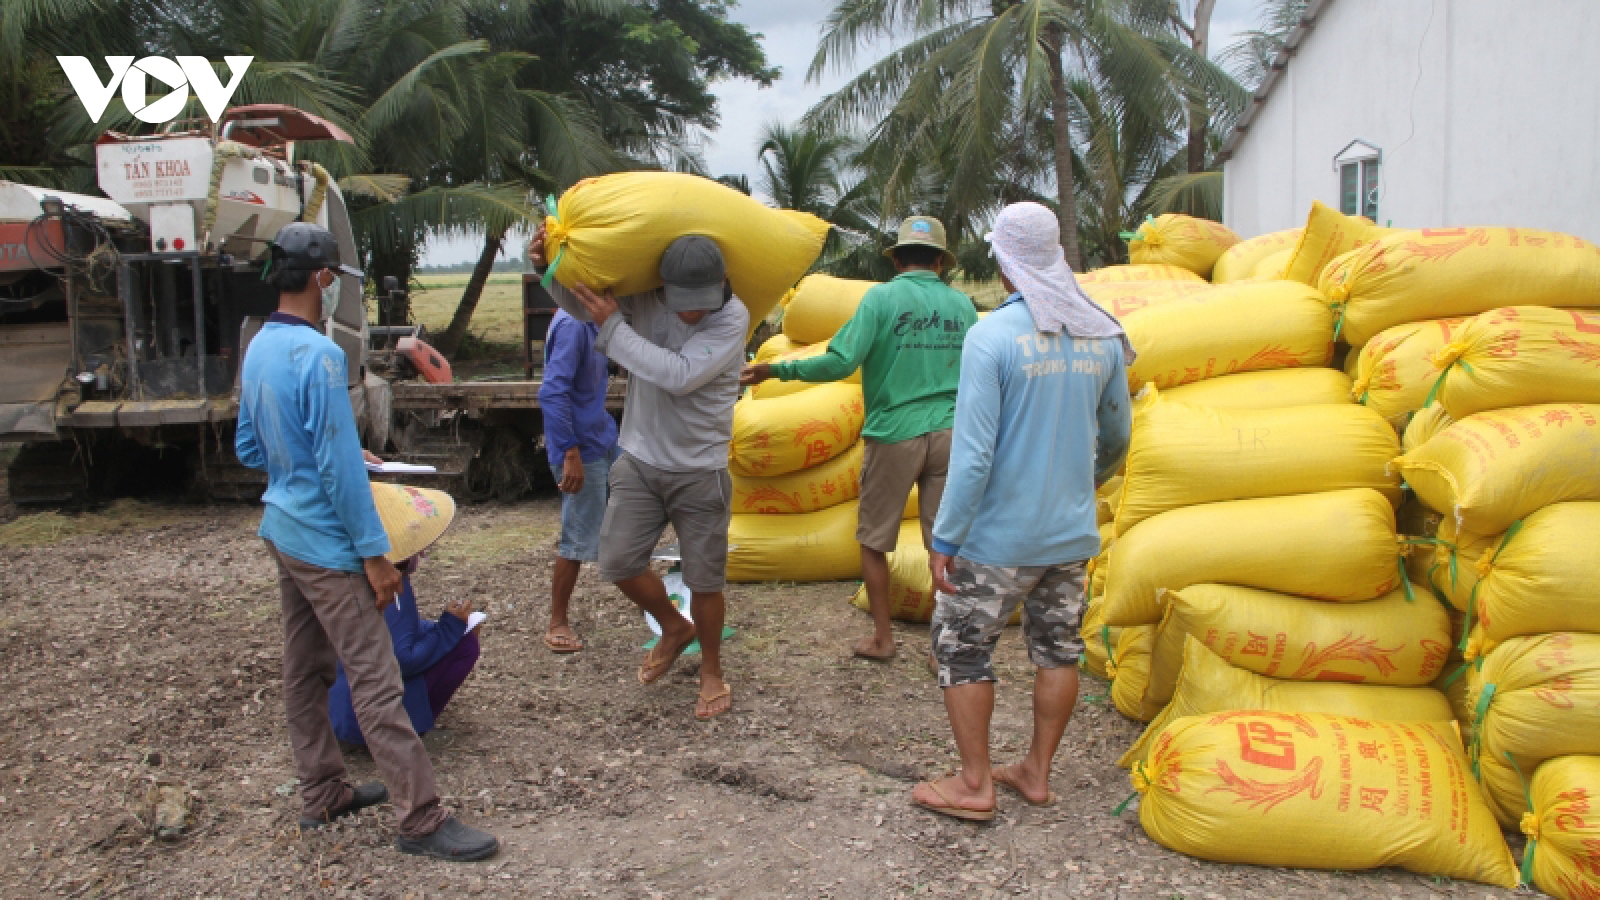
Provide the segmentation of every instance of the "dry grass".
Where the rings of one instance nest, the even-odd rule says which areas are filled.
[[[0,526],[0,547],[32,547],[49,545],[78,536],[122,532],[146,531],[193,517],[180,508],[158,506],[134,500],[123,499],[102,510],[73,514],[66,514],[53,510],[22,515],[10,522]]]
[[[520,344],[522,336],[521,307],[521,275],[516,273],[499,273],[491,276],[476,309],[469,329],[470,333],[491,344]],[[466,274],[418,276],[418,287],[411,296],[413,316],[433,334],[442,333],[448,326],[470,276]]]

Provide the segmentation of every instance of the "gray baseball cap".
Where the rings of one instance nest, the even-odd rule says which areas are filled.
[[[673,312],[687,312],[719,309],[724,304],[726,271],[724,259],[719,247],[712,239],[701,235],[686,235],[675,240],[663,254],[659,271],[664,284],[664,292],[667,305]]]

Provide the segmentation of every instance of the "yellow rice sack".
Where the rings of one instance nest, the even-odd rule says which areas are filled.
[[[1150,668],[1150,651],[1154,636],[1155,626],[1140,626],[1122,629],[1117,637],[1114,657],[1106,666],[1107,677],[1112,681],[1110,695],[1114,706],[1126,716],[1142,721],[1148,721],[1142,707],[1142,699],[1148,683]]]
[[[1285,280],[1285,272],[1293,253],[1293,248],[1272,253],[1261,259],[1252,271],[1250,278],[1243,280],[1250,281],[1270,281]]]
[[[1424,445],[1441,431],[1453,424],[1454,420],[1437,404],[1416,411],[1410,418],[1403,431],[1401,445],[1403,453],[1408,454]]]
[[[732,516],[728,533],[729,549],[726,578],[733,582],[785,581],[803,582],[857,579],[861,577],[860,548],[855,538],[859,503],[850,501],[815,512],[785,515],[737,514]]]
[[[1531,837],[1525,850],[1522,870],[1525,882],[1530,881],[1540,890],[1560,900],[1592,900],[1600,895],[1600,802],[1600,756],[1575,755],[1556,758],[1542,764],[1532,776],[1530,790],[1532,809],[1521,821],[1521,829]]]
[[[763,478],[730,473],[733,488],[732,509],[735,514],[787,514],[813,512],[855,499],[859,496],[859,482],[864,453],[864,443],[858,441],[844,453],[819,465],[788,474]]]
[[[1074,274],[1080,285],[1097,283],[1159,281],[1184,281],[1205,283],[1205,278],[1179,266],[1160,264],[1148,264],[1146,265],[1113,265],[1083,273]]]
[[[1390,722],[1316,714],[1240,710],[1174,720],[1155,738],[1147,762],[1136,764],[1130,778],[1141,795],[1139,819],[1147,835],[1170,850],[1219,862],[1353,871],[1394,865],[1419,874],[1469,880],[1506,888],[1515,887],[1517,873],[1507,844],[1471,781],[1459,741],[1451,725],[1434,722]]]
[[[1501,535],[1480,535],[1458,529],[1453,518],[1445,515],[1439,525],[1435,543],[1431,547],[1430,561],[1426,582],[1437,595],[1459,612],[1465,613],[1478,580],[1477,564],[1486,552],[1492,552]]]
[[[1212,284],[1224,284],[1246,280],[1252,277],[1258,264],[1268,257],[1278,254],[1291,252],[1304,229],[1296,228],[1283,231],[1272,232],[1241,241],[1228,248],[1217,259],[1211,275]]]
[[[696,175],[659,171],[630,171],[582,180],[562,194],[555,216],[547,217],[546,253],[557,280],[568,287],[580,282],[596,289],[610,289],[623,296],[660,288],[659,263],[667,247],[680,236],[696,234],[712,238],[723,252],[729,282],[748,310],[751,332],[818,257],[831,225],[809,213],[774,209],[730,187]]]
[[[1162,615],[1161,592],[1206,583],[1240,585],[1341,602],[1371,600],[1398,587],[1400,558],[1393,507],[1383,494],[1371,489],[1352,489],[1319,493],[1218,502],[1171,509],[1143,521],[1120,535],[1109,554],[1104,620],[1116,626],[1157,623]]]
[[[1138,356],[1127,373],[1131,391],[1148,382],[1164,389],[1238,372],[1327,365],[1333,345],[1333,316],[1313,288],[1285,281],[1237,284],[1217,287],[1189,302],[1180,302],[1129,314],[1122,322]]]
[[[1209,280],[1218,257],[1241,241],[1238,235],[1219,222],[1176,213],[1158,216],[1142,223],[1128,245],[1130,261],[1134,265],[1151,264],[1176,265]]]
[[[1091,601],[1085,610],[1080,629],[1080,637],[1085,645],[1079,667],[1098,677],[1110,679],[1107,664],[1114,655],[1116,646],[1123,629],[1105,625],[1099,611],[1103,605]]]
[[[919,519],[920,513],[920,503],[918,487],[913,485],[902,513],[902,520],[906,520]]]
[[[1474,760],[1486,798],[1502,824],[1514,827],[1527,807],[1520,775],[1527,776],[1548,759],[1571,754],[1600,754],[1600,634],[1557,633],[1509,639],[1484,656],[1481,667],[1468,667],[1468,704],[1473,716],[1471,722]]]
[[[800,344],[825,343],[853,316],[866,291],[875,286],[875,282],[838,278],[825,274],[815,273],[805,277],[784,296],[783,333]]]
[[[1169,402],[1154,392],[1135,401],[1132,441],[1116,523],[1119,535],[1146,518],[1170,509],[1204,503],[1368,487],[1380,490],[1394,501],[1398,501],[1398,479],[1384,469],[1398,450],[1398,439],[1392,428],[1374,412],[1358,406],[1327,405],[1260,410],[1222,410]]]
[[[771,399],[808,390],[815,387],[817,383],[801,381],[788,381],[771,378],[753,388],[751,394],[758,400]],[[807,359],[825,354],[829,347],[828,341],[814,344],[802,346],[792,351],[764,360],[769,363]],[[834,383],[859,385],[861,381],[860,369],[857,369],[841,380]]]
[[[1097,494],[1096,506],[1097,526],[1103,526],[1114,521],[1116,505],[1120,498],[1120,492],[1122,480],[1121,476],[1113,476]]]
[[[1313,201],[1306,225],[1285,267],[1283,277],[1309,285],[1316,285],[1319,274],[1335,258],[1372,242],[1388,231],[1362,217],[1345,215],[1317,201]]]
[[[1406,687],[1328,682],[1297,682],[1270,678],[1231,665],[1191,635],[1184,642],[1182,664],[1172,699],[1117,764],[1125,768],[1146,759],[1150,744],[1169,722],[1182,718],[1239,709],[1318,713],[1387,721],[1419,721],[1451,723],[1455,718],[1446,695],[1431,687]]]
[[[1531,514],[1487,547],[1472,566],[1478,579],[1468,595],[1468,609],[1488,641],[1501,642],[1517,636],[1566,631],[1600,633],[1600,502],[1569,502],[1550,505]]]
[[[1086,597],[1092,603],[1104,595],[1110,551],[1116,540],[1114,523],[1101,523],[1098,527],[1100,535],[1100,553],[1086,563]]]
[[[1394,460],[1393,468],[1402,475],[1420,499],[1439,512],[1454,516],[1460,529],[1481,534],[1498,534],[1539,508],[1558,502],[1600,499],[1600,405],[1567,403],[1489,411],[1458,420],[1419,448]]]
[[[744,398],[735,403],[730,451],[730,472],[749,477],[768,477],[786,474],[823,463],[847,451],[859,438],[864,419],[864,406],[860,385],[836,383],[822,385],[797,393],[769,399]]]
[[[1212,290],[1212,286],[1200,281],[1151,281],[1113,282],[1094,282],[1080,285],[1085,294],[1098,305],[1119,319],[1136,312],[1168,305],[1205,295]]]
[[[1342,336],[1353,346],[1359,346],[1384,329],[1404,322],[1473,315],[1503,306],[1600,307],[1600,248],[1578,237],[1551,232],[1497,226],[1395,232],[1374,242],[1321,273],[1317,285],[1343,315]]]
[[[1456,420],[1490,409],[1566,402],[1600,404],[1600,313],[1584,310],[1526,306],[1495,309],[1468,321],[1457,336],[1434,355],[1438,402]]]
[[[1440,373],[1433,361],[1434,356],[1452,340],[1468,320],[1454,318],[1407,323],[1386,329],[1351,354],[1357,361],[1352,392],[1357,401],[1373,409],[1398,427],[1403,427],[1409,414],[1424,407]]]
[[[765,340],[758,349],[754,357],[753,361],[757,363],[771,362],[790,353],[803,349],[805,345],[796,344],[786,335],[780,332]]]
[[[1156,712],[1170,700],[1182,664],[1184,640],[1192,635],[1233,665],[1261,674],[1293,681],[1324,681],[1411,686],[1427,685],[1443,670],[1451,645],[1451,623],[1444,607],[1424,595],[1397,590],[1381,598],[1361,603],[1331,603],[1229,585],[1196,585],[1167,594],[1167,611],[1157,630],[1144,708]]]
[[[1351,378],[1336,369],[1317,367],[1304,367],[1239,373],[1200,381],[1166,390],[1164,395],[1168,401],[1224,409],[1260,409],[1315,405],[1351,403]]]
[[[918,623],[930,622],[935,600],[927,551],[924,545],[919,521],[911,520],[902,522],[897,539],[896,549],[888,555],[890,578],[889,596],[891,617],[897,620]],[[852,597],[852,605],[861,610],[871,610],[864,584]]]

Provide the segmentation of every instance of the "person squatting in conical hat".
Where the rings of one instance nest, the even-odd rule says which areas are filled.
[[[1120,324],[1083,295],[1064,259],[1056,215],[1037,203],[1019,203],[1000,211],[990,239],[1009,298],[968,333],[963,350],[948,481],[934,529],[930,566],[937,595],[930,633],[940,684],[963,766],[957,775],[916,785],[911,798],[920,806],[958,818],[987,821],[995,816],[997,782],[1036,806],[1055,802],[1049,781],[1052,761],[1076,701],[1086,561],[1099,554],[1094,491],[1120,467],[1130,441],[1131,411],[1125,368],[1134,355]],[[1027,755],[1017,764],[991,769],[988,739],[994,700],[992,653],[1005,625],[1020,604],[1025,608],[1024,636],[1035,671],[1033,738]]]
[[[414,731],[420,736],[432,730],[439,715],[474,668],[480,656],[481,629],[473,626],[474,603],[466,596],[450,603],[436,621],[421,618],[411,577],[420,566],[427,550],[452,523],[456,507],[450,495],[441,491],[374,482],[372,488],[378,514],[392,547],[386,557],[397,564],[402,577],[397,601],[384,607],[383,615],[403,682],[403,704]],[[341,663],[327,699],[334,732],[345,743],[366,745],[355,710],[348,677]]]
[[[301,827],[307,829],[391,799],[383,783],[351,786],[329,715],[328,692],[340,661],[348,678],[355,715],[383,779],[396,790],[393,800],[398,821],[397,847],[403,852],[461,861],[488,858],[500,847],[493,835],[466,826],[441,805],[430,760],[406,713],[401,676],[381,610],[394,602],[402,576],[386,555],[393,549],[375,506],[349,397],[345,353],[319,329],[338,305],[340,276],[360,278],[361,272],[342,264],[333,234],[309,222],[284,226],[270,248],[269,281],[279,292],[278,308],[250,343],[241,367],[235,450],[242,464],[269,473],[260,532],[277,567],[284,623],[284,702],[302,800]]]
[[[890,614],[888,554],[896,548],[903,511],[913,485],[917,486],[924,544],[931,546],[931,532],[945,486],[964,335],[978,319],[971,299],[942,282],[940,275],[954,264],[942,223],[932,217],[912,216],[901,223],[897,245],[886,251],[900,274],[890,282],[869,288],[853,315],[830,340],[825,354],[803,360],[746,366],[740,383],[753,386],[769,378],[815,382],[839,381],[860,368],[866,411],[857,539],[861,548],[862,572],[875,632],[853,645],[854,655],[883,662],[896,656]]]
[[[672,242],[660,260],[661,289],[619,298],[578,283],[570,291],[555,282],[549,287],[553,300],[570,315],[599,327],[594,347],[629,372],[627,399],[618,442],[622,452],[610,471],[610,489],[600,533],[599,573],[660,623],[663,635],[642,662],[636,677],[644,685],[662,678],[697,636],[703,653],[695,717],[708,720],[731,710],[732,693],[723,676],[720,654],[732,488],[727,468],[749,313],[728,285],[722,252],[715,242],[701,235],[685,235]],[[672,604],[661,578],[649,568],[654,547],[670,522],[680,542],[684,583],[691,592],[692,623]],[[529,260],[536,271],[545,270],[545,229],[542,225],[529,243]]]

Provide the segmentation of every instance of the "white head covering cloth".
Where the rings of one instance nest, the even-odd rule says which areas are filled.
[[[1000,212],[988,237],[992,251],[1002,271],[1023,297],[1038,331],[1049,334],[1064,332],[1075,338],[1121,339],[1126,363],[1130,366],[1137,355],[1118,320],[1096,304],[1082,291],[1065,259],[1060,240],[1060,227],[1055,213],[1039,203],[1024,202],[1007,206]]]

